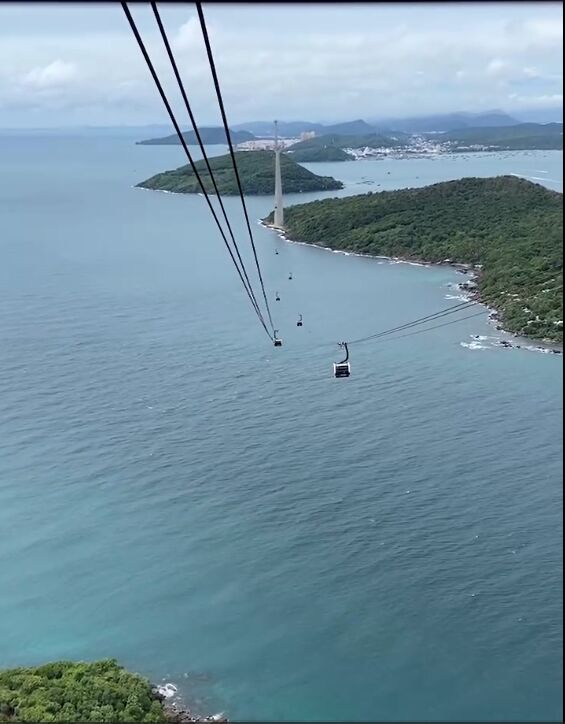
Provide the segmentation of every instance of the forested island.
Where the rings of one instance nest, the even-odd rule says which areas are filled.
[[[237,166],[243,189],[246,195],[265,195],[274,193],[274,176],[275,154],[271,151],[246,151],[235,153]],[[316,175],[298,164],[287,155],[281,154],[281,173],[283,186],[285,193],[293,193],[341,189],[343,184],[332,177]],[[186,165],[176,169],[160,173],[138,184],[142,188],[180,193],[201,193],[200,186],[190,166]],[[230,154],[208,158],[220,193],[233,196],[239,192]],[[207,191],[213,192],[213,187],[204,161],[198,161],[195,165]]]
[[[438,263],[455,262],[474,267],[478,271],[476,296],[496,310],[505,329],[529,337],[562,343],[563,333],[562,261],[563,219],[562,195],[532,182],[511,176],[491,178],[465,178],[424,187],[321,200],[289,207],[285,211],[285,234],[292,240],[358,253]],[[273,214],[264,221],[272,223]]]
[[[0,671],[0,722],[159,722],[171,724],[183,724],[187,722],[212,722],[228,721],[221,715],[199,718],[179,709],[167,705],[158,689],[142,676],[129,672],[112,659],[107,659],[90,663],[65,661],[54,662],[31,668],[22,667]]]
[[[200,134],[203,144],[212,145],[227,144],[227,136],[223,127],[204,127],[199,129]],[[176,133],[168,136],[138,141],[136,145],[180,145],[180,139]],[[236,144],[255,139],[253,134],[244,130],[234,131],[230,129],[230,135],[232,143]],[[182,134],[183,138],[188,145],[196,145],[198,142],[194,131],[187,131]]]

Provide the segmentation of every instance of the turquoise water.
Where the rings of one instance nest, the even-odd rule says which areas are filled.
[[[256,322],[201,199],[131,189],[138,180],[182,162],[178,148],[134,146],[130,139],[94,138],[0,139],[0,260],[0,666],[31,664],[51,659],[112,657],[156,680],[174,681],[186,698],[205,711],[225,709],[232,719],[269,720],[559,720],[562,716],[562,532],[562,357],[489,346],[465,347],[472,334],[495,336],[486,315],[422,335],[352,349],[352,378],[334,381],[330,364],[340,356],[335,340],[356,337],[443,308],[459,276],[447,269],[384,263],[286,243],[258,225],[256,234],[270,296],[279,291],[282,302],[272,305],[285,346],[275,351]],[[311,167],[347,180],[346,193],[364,192],[363,177],[390,187],[463,176],[515,172],[561,179],[562,153],[544,153],[422,161],[359,162]],[[271,198],[248,199],[253,220],[271,210]],[[294,326],[298,313],[304,314],[304,328]],[[229,210],[238,213],[237,200],[228,199]]]

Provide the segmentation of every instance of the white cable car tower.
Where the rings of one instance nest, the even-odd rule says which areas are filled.
[[[274,123],[275,135],[275,188],[274,211],[274,226],[277,228],[282,229],[284,224],[283,205],[283,199],[282,184],[280,162],[280,151],[278,139],[278,123],[275,119]]]

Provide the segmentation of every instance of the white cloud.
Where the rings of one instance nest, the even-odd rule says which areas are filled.
[[[202,41],[200,26],[196,16],[192,16],[188,21],[181,25],[171,43],[172,47],[176,50],[182,51],[191,50],[196,47],[201,47]]]
[[[22,79],[22,83],[38,89],[55,87],[63,85],[76,79],[78,75],[76,64],[66,62],[59,60],[55,60],[44,66],[35,67],[24,75]]]
[[[510,65],[504,61],[499,58],[495,58],[489,62],[486,68],[486,74],[493,76],[499,76],[504,73],[510,69]]]

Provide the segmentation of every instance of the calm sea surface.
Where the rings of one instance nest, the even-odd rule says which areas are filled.
[[[150,174],[183,164],[179,147],[136,147],[131,138],[0,137],[0,666],[33,664],[56,658],[89,659],[110,656],[157,681],[175,681],[184,697],[206,711],[226,710],[232,719],[271,720],[559,720],[562,716],[562,357],[495,347],[486,315],[414,337],[353,347],[351,379],[333,380],[330,364],[341,357],[335,341],[367,334],[445,307],[460,276],[448,269],[392,264],[287,243],[258,225],[255,232],[269,294],[284,346],[275,350],[257,323],[201,197],[184,197],[131,188]],[[562,153],[535,152],[405,161],[371,161],[309,166],[345,180],[344,195],[463,177],[517,173],[562,191]],[[271,197],[248,200],[253,221],[272,210]],[[244,225],[237,199],[226,202],[242,240]],[[286,202],[316,198],[305,193]]]

